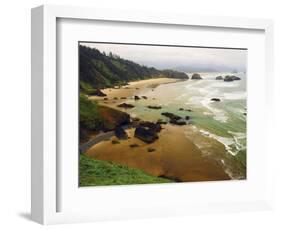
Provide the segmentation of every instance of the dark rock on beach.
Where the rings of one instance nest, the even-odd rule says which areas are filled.
[[[119,99],[128,99],[126,97],[122,97]]]
[[[155,149],[150,147],[148,148],[147,149],[148,152],[153,152],[157,150]]]
[[[130,109],[128,108],[134,108],[135,106],[131,104],[123,103],[121,104],[119,104],[118,107],[124,108],[128,109],[126,108]]]
[[[214,79],[219,80],[223,80],[223,77],[222,76],[218,76]]]
[[[185,109],[183,108],[179,108],[179,111],[183,111]]]
[[[173,124],[182,126],[180,125],[186,125],[187,124],[186,121],[171,119],[170,118],[170,123]]]
[[[212,98],[211,101],[219,102],[222,101],[218,98]]]
[[[135,95],[134,98],[136,100],[140,100],[141,98],[139,96]]]
[[[139,145],[137,144],[131,144],[130,147],[133,148],[139,147]]]
[[[186,120],[190,120],[190,116],[186,116],[185,118]]]
[[[128,136],[125,130],[121,127],[117,127],[114,132],[115,132],[115,136],[119,139],[124,139],[124,140],[128,139]]]
[[[121,143],[117,140],[112,140],[112,144],[119,144]]]
[[[134,136],[139,139],[147,143],[153,143],[155,141],[159,138],[156,131],[152,131],[154,130],[147,127],[137,127],[135,130]]]
[[[199,75],[201,74],[195,73],[194,73],[191,78],[193,80],[200,80],[203,78]]]
[[[167,124],[167,122],[162,120],[163,119],[157,119],[159,120],[155,123],[162,125],[160,124]]]
[[[236,80],[240,80],[242,79],[238,77],[233,75],[228,75],[224,77],[224,81],[227,82],[231,82]]]
[[[155,132],[160,132],[162,128],[160,124],[147,121],[143,121],[139,123],[140,128],[141,127],[148,128]]]
[[[103,97],[108,96],[99,89],[96,89],[95,91],[91,93],[91,95]]]
[[[148,99],[147,96],[142,96],[143,99]]]
[[[146,107],[149,107],[147,108],[153,109],[157,109],[158,110],[163,108],[160,106],[152,106],[150,105]]]
[[[179,120],[183,118],[175,114],[168,112],[164,112],[160,114],[164,116],[165,116],[173,120]]]

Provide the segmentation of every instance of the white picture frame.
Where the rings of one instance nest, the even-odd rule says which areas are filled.
[[[32,198],[31,211],[33,220],[42,224],[51,224],[116,219],[134,218],[160,216],[181,215],[196,213],[254,210],[264,210],[272,207],[272,184],[271,165],[270,130],[273,128],[270,117],[275,102],[271,90],[274,83],[273,66],[273,24],[272,20],[206,16],[177,15],[169,13],[124,11],[104,9],[45,5],[32,9],[32,137]],[[189,26],[210,28],[233,29],[256,30],[263,31],[265,40],[264,67],[265,72],[264,77],[265,82],[264,93],[260,96],[264,97],[266,110],[265,119],[265,132],[263,137],[267,140],[263,143],[265,164],[260,166],[264,176],[259,183],[265,190],[253,200],[245,200],[237,198],[232,200],[212,201],[204,203],[194,203],[189,206],[185,203],[181,204],[177,201],[171,201],[165,206],[154,203],[148,208],[127,206],[110,212],[105,209],[98,213],[99,207],[82,211],[80,207],[79,211],[70,212],[62,210],[58,211],[58,200],[60,196],[58,189],[60,182],[58,178],[59,165],[57,155],[57,103],[58,90],[56,77],[57,73],[57,21],[62,18],[76,20],[95,20],[108,22],[141,23],[150,24],[156,26]],[[136,188],[124,190],[119,188],[115,189],[116,194],[125,192],[137,195],[139,186],[135,186]],[[148,189],[153,192],[161,187],[146,185]],[[172,189],[165,187],[167,194],[171,195],[176,192]],[[179,191],[188,185],[182,183],[178,187]],[[97,194],[102,195],[102,190],[97,190]],[[201,188],[206,189],[207,185]]]

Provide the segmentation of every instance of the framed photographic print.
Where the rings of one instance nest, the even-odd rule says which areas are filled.
[[[270,20],[164,14],[153,12],[133,12],[57,6],[41,6],[32,10],[32,219],[43,224],[161,216],[182,215],[192,213],[219,212],[267,209],[271,207],[270,130],[272,126],[270,117],[274,102],[271,89],[273,82],[273,26]]]

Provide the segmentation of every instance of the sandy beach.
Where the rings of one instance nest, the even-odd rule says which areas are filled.
[[[166,84],[181,81],[183,81],[179,79],[167,78],[154,78],[150,79],[142,80],[128,83],[128,85],[120,87],[121,88],[109,88],[102,90],[107,96],[106,97],[90,96],[89,98],[96,101],[99,101],[99,103],[112,107],[117,107],[118,103],[119,103],[125,100],[129,97],[131,97],[146,89],[152,89],[156,87],[161,84]],[[104,100],[104,98],[106,98],[109,100]]]
[[[180,127],[169,125],[164,125],[158,140],[151,144],[147,144],[136,138],[134,138],[133,129],[128,130],[129,140],[121,140],[119,144],[112,144],[112,140],[117,140],[116,137],[110,139],[102,142],[91,148],[86,153],[85,155],[101,160],[111,161],[126,165],[130,167],[141,169],[151,175],[158,176],[162,176],[180,181],[200,181],[223,180],[231,179],[228,176],[217,162],[207,157],[203,157],[199,149],[189,140],[184,136],[184,127]],[[148,148],[156,149],[152,152],[148,152]],[[137,144],[139,147],[129,147],[133,144]]]
[[[193,143],[191,139],[186,137],[185,130],[190,129],[190,125],[182,126],[169,125],[162,125],[163,129],[159,134],[159,139],[153,143],[147,144],[134,137],[134,129],[126,130],[130,139],[124,140],[118,140],[120,143],[114,144],[111,142],[118,139],[114,136],[108,140],[101,142],[86,151],[86,155],[96,159],[116,162],[134,168],[141,169],[147,173],[154,176],[162,176],[167,178],[171,178],[177,181],[201,181],[224,180],[230,179],[219,163],[214,159],[202,154],[199,148]],[[125,98],[131,97],[145,90],[151,90],[158,85],[180,81],[177,79],[159,78],[132,82],[128,85],[117,89],[113,88],[102,90],[106,94],[107,101],[102,97],[93,96],[89,98],[98,101],[106,106],[118,108],[117,105],[121,102],[126,100]],[[138,147],[131,147],[134,143]],[[154,150],[149,153],[149,148]]]

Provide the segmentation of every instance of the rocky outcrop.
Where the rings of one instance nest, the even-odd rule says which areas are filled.
[[[134,105],[125,103],[121,103],[123,104],[116,105],[119,107],[128,109],[136,107]]]
[[[118,127],[114,130],[115,136],[119,139],[123,139],[124,140],[128,139],[128,136],[126,132],[123,128],[119,126],[120,127]]]
[[[171,119],[170,122],[171,124],[180,125],[180,126],[188,124],[185,122],[187,121],[179,120],[175,120]]]
[[[155,123],[147,121],[141,121],[139,124],[140,127],[143,127],[148,128],[155,132],[160,132],[162,128],[160,124],[159,123]]]
[[[155,123],[162,125],[160,124],[167,124],[167,122],[162,120],[163,119],[157,119],[159,120]]]
[[[134,136],[139,139],[147,143],[151,143],[158,139],[158,135],[157,133],[161,131],[162,128],[160,124],[147,121],[142,121],[140,122],[139,122],[138,126],[135,130]]]
[[[160,114],[164,116],[165,116],[173,120],[178,120],[183,119],[181,117],[175,114],[168,112],[164,112]]]
[[[99,106],[98,108],[98,112],[102,118],[101,125],[100,123],[99,130],[108,131],[115,130],[117,127],[130,124],[130,115],[124,112],[105,106]]]
[[[190,116],[186,116],[185,118],[186,120],[190,120]]]
[[[212,98],[211,101],[219,102],[222,101],[218,98]]]
[[[195,73],[194,73],[191,78],[193,80],[200,80],[203,78],[199,75],[201,74]]]
[[[97,89],[93,91],[90,95],[103,97],[108,96],[99,89]]]
[[[236,80],[240,80],[242,79],[238,77],[233,75],[228,75],[224,77],[224,81],[227,82],[231,82]]]
[[[152,129],[151,129],[147,127],[137,127],[135,130],[134,136],[139,139],[147,143],[152,143],[158,139],[159,138],[157,132]]]
[[[163,108],[160,106],[154,106],[148,105],[150,106],[146,106],[151,109],[155,109],[158,110]]]
[[[117,140],[112,140],[112,144],[119,144],[121,143]]]
[[[218,76],[214,79],[219,80],[223,80],[223,77],[222,76]]]

